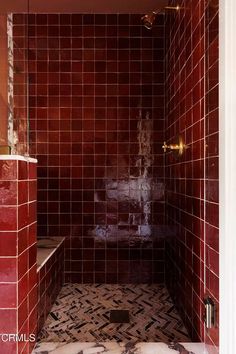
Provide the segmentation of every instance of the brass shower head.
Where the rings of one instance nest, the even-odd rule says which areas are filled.
[[[141,19],[143,24],[145,28],[149,29],[150,30],[152,29],[153,25],[154,21],[155,23],[156,15],[159,13],[152,11],[154,12],[144,15]]]
[[[180,8],[179,6],[174,7],[171,6],[167,6],[162,9],[157,11],[154,11],[148,14],[144,15],[141,19],[144,26],[146,28],[150,30],[151,30],[155,21],[157,14],[161,13],[165,10],[173,10],[177,11],[181,9]]]

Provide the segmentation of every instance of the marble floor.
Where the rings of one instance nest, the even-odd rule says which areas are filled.
[[[38,344],[32,354],[206,354],[208,353],[203,343],[178,343],[174,344],[156,343],[138,343],[134,344],[128,343],[107,342],[99,343],[85,343],[77,342],[68,344],[60,343],[54,343],[47,342]]]
[[[131,284],[127,285],[109,285],[99,284],[95,285],[85,284],[66,284],[63,287],[50,313],[40,334],[38,344],[46,345],[46,342],[53,343],[52,346],[59,342],[70,343],[72,347],[74,342],[85,342],[100,343],[112,341],[124,343],[153,342],[162,342],[166,343],[175,342],[191,342],[187,332],[182,322],[178,313],[175,308],[167,290],[164,285],[151,285],[141,284],[135,285]],[[129,310],[130,319],[130,323],[110,323],[110,311],[119,309],[122,310]],[[53,354],[62,352],[54,349],[51,350]],[[120,353],[121,347],[117,345],[117,354]],[[77,348],[72,352],[77,354]],[[50,352],[44,350],[45,353]]]

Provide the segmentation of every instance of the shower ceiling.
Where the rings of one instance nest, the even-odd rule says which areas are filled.
[[[129,0],[125,1],[115,0],[54,0],[47,1],[37,0],[29,0],[29,11],[36,13],[145,13],[151,11],[159,10],[168,5],[168,0]],[[28,0],[10,0],[0,4],[0,13],[13,12],[28,12]]]

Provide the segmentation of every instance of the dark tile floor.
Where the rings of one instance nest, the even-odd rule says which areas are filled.
[[[47,319],[40,335],[39,342],[100,342],[112,341],[121,342],[163,342],[167,343],[172,341],[185,342],[190,341],[187,331],[182,322],[178,313],[175,308],[167,290],[164,285],[135,285],[131,284],[125,285],[112,285],[66,284],[62,289]],[[110,323],[110,311],[119,309],[124,310],[129,310],[130,319],[130,323]]]

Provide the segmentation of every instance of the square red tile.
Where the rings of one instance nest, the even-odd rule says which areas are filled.
[[[16,283],[6,284],[8,283],[0,283],[0,307],[1,309],[8,308],[16,308],[17,304],[17,287]],[[6,295],[7,293],[7,297]]]
[[[6,206],[0,206],[0,230],[5,231],[12,231],[17,230],[17,209],[16,207]]]
[[[1,256],[0,261],[0,283],[3,282],[16,282],[17,280],[17,259],[15,258],[2,258]],[[16,240],[15,241],[16,243]]]
[[[17,233],[15,232],[0,231],[0,255],[1,257],[8,256],[16,256],[17,248]]]

